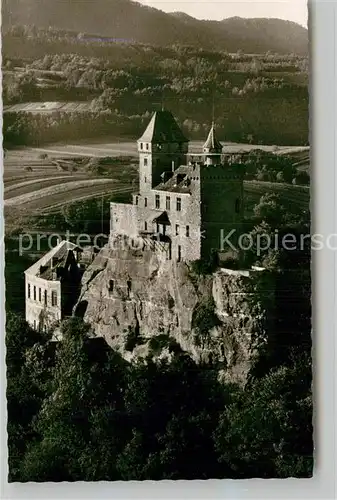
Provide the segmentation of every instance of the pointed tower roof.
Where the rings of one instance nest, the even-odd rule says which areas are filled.
[[[138,141],[139,142],[159,142],[157,143],[172,142],[183,143],[189,142],[187,138],[183,135],[181,130],[173,116],[172,113],[166,110],[162,110],[154,113],[145,131]]]
[[[214,125],[213,123],[209,133],[206,141],[203,146],[204,151],[206,152],[206,151],[211,153],[213,152],[217,153],[221,153],[223,147],[219,140],[217,138],[215,134],[215,130]]]

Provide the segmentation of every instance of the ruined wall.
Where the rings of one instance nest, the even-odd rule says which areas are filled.
[[[25,287],[26,297],[25,304],[26,320],[33,328],[40,329],[49,328],[55,323],[61,320],[61,285],[60,281],[48,281],[44,279],[26,274],[25,277]],[[52,291],[56,292],[57,305],[53,306],[52,303]],[[47,292],[47,302],[45,302],[45,292]],[[27,290],[30,286],[30,292]]]
[[[149,249],[113,249],[104,247],[84,275],[82,281],[82,290],[75,312],[91,324],[95,335],[102,336],[127,359],[150,354],[154,340],[166,336],[172,339],[198,362],[205,361],[212,363],[222,376],[231,380],[245,381],[259,354],[268,344],[267,327],[269,319],[272,315],[273,300],[272,287],[262,272],[243,273],[221,269],[211,276],[201,277],[195,276],[188,264],[167,260],[164,252],[154,252]],[[267,311],[263,290],[267,290]],[[255,293],[257,288],[263,291],[259,294]],[[134,341],[130,349],[130,337]],[[169,357],[169,352],[164,350]]]

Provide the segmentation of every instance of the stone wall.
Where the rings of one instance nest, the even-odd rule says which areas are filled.
[[[25,275],[26,309],[26,321],[34,328],[50,328],[55,323],[61,320],[61,285],[60,281],[48,281],[35,276]],[[52,291],[56,292],[57,302],[57,306],[52,306]],[[47,305],[45,302],[45,290],[47,293]],[[28,287],[30,284],[30,297],[28,297]],[[36,291],[36,297],[34,300],[34,286]]]
[[[135,236],[138,234],[137,219],[137,205],[118,203],[110,203],[110,230],[111,234],[115,233],[122,234],[126,234],[130,236]]]
[[[212,249],[218,249],[225,250],[222,246],[222,242],[225,241],[226,235],[235,230],[230,239],[234,247],[237,247],[237,240],[242,231],[243,209],[243,183],[241,169],[233,168],[228,165],[220,165],[216,166],[204,166],[201,170],[201,194],[202,212],[201,216],[203,229],[206,237],[202,242],[202,254],[206,256],[209,255]]]
[[[105,246],[84,274],[82,281],[82,289],[77,308],[82,311],[84,320],[90,323],[95,335],[104,337],[111,346],[116,349],[127,359],[146,356],[151,352],[151,339],[167,335],[176,342],[198,362],[209,361],[225,378],[244,382],[262,352],[268,345],[268,332],[273,310],[273,289],[264,272],[243,273],[224,270],[219,270],[212,275],[204,277],[194,275],[188,264],[167,260],[164,254],[146,249],[133,250],[125,248],[112,250]],[[130,336],[137,340],[131,350],[126,348]],[[210,329],[206,333],[201,324],[209,325]],[[264,290],[268,290],[266,301]],[[262,293],[255,293],[258,288]]]

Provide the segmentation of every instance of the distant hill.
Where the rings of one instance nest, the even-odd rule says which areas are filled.
[[[216,21],[198,20],[184,13],[165,13],[157,9],[151,8],[129,0],[3,0],[2,5],[3,29],[16,25],[34,25],[39,28],[52,28],[80,33],[89,33],[99,36],[164,46],[178,43],[209,49],[225,50],[229,52],[243,51],[247,53],[263,53],[269,51],[280,53],[294,53],[305,56],[308,52],[308,31],[298,24],[278,19],[254,19],[232,18]]]

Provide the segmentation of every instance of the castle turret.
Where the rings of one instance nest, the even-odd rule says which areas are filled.
[[[216,164],[221,164],[222,145],[217,138],[215,132],[214,124],[212,122],[212,126],[209,133],[206,141],[203,147],[203,151],[205,158],[205,164],[209,165]]]
[[[171,171],[186,163],[186,156],[188,149],[188,140],[183,134],[172,114],[169,111],[163,110],[155,112],[143,135],[138,139],[139,165],[139,171],[140,193],[143,194],[158,185],[162,180],[161,175],[166,171]]]

